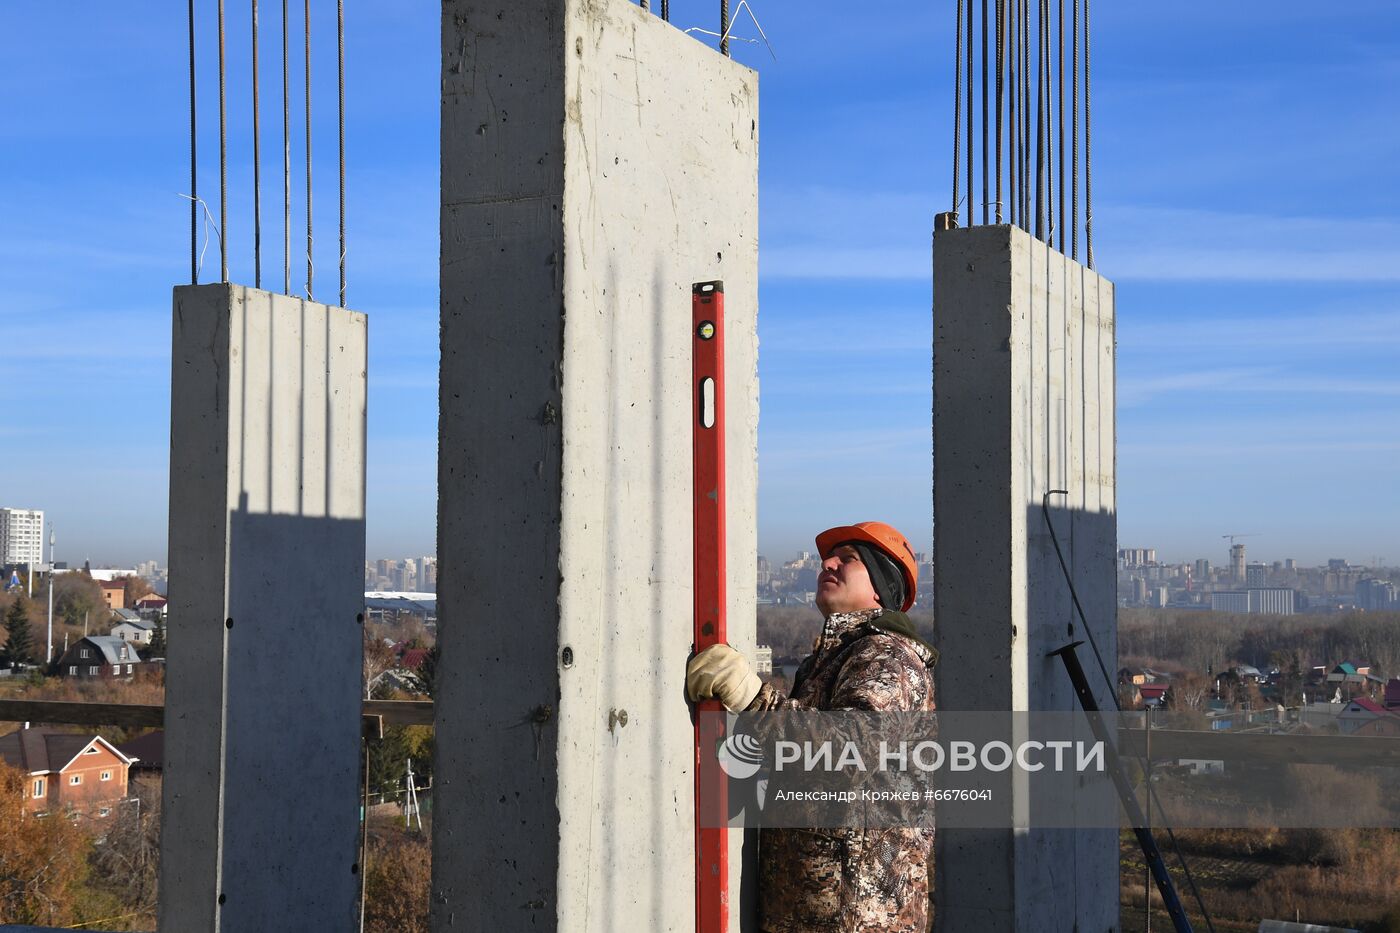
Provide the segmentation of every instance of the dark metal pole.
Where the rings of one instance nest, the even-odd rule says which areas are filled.
[[[1074,649],[1083,642],[1074,642],[1049,654],[1062,660],[1095,738],[1105,749],[1110,773],[1119,797],[1133,830],[1177,933],[1193,933],[1191,925],[1178,896],[1151,831],[1147,827],[1143,812],[1123,770],[1114,739],[1105,724]]]

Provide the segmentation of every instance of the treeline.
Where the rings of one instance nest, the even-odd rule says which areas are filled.
[[[1125,664],[1131,660],[1160,659],[1197,673],[1217,672],[1241,662],[1264,670],[1274,665],[1285,671],[1295,666],[1306,672],[1310,667],[1324,665],[1330,667],[1344,661],[1372,665],[1384,677],[1400,675],[1400,612],[1374,612],[1327,615],[1268,616],[1152,609],[1119,609],[1119,656]]]

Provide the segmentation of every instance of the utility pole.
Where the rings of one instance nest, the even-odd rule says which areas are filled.
[[[54,560],[55,532],[51,523],[49,536],[50,556],[48,575],[48,610],[47,633],[47,649],[45,667],[52,663],[53,645]]]

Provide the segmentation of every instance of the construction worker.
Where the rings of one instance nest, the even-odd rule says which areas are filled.
[[[931,668],[938,655],[916,632],[905,611],[915,603],[917,564],[907,539],[891,526],[876,521],[829,529],[815,538],[823,566],[817,581],[816,604],[826,618],[814,651],[800,663],[788,696],[761,682],[741,653],[727,645],[714,645],[689,660],[686,690],[693,701],[716,698],[730,711],[803,710],[925,711],[934,710]],[[924,933],[930,928],[929,877],[933,829],[910,827],[882,829],[763,829],[760,834],[759,865],[760,931],[777,933]]]

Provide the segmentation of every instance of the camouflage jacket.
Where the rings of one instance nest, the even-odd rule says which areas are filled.
[[[930,927],[929,885],[933,832],[931,828],[882,829],[762,829],[760,835],[759,866],[760,929],[766,933],[925,933]],[[912,630],[903,614],[892,613],[881,625],[883,610],[874,609],[828,616],[813,653],[797,669],[791,694],[786,697],[766,683],[748,710],[812,710],[929,711],[935,709],[931,671],[937,653],[918,639],[889,631],[890,623]]]

